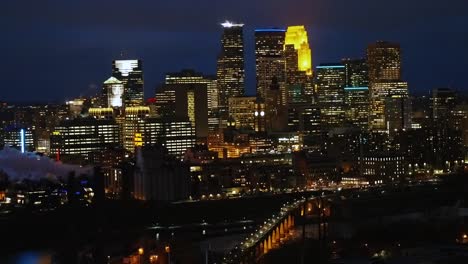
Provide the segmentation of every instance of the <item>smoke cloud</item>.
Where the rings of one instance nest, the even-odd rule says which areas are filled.
[[[20,181],[25,179],[34,180],[39,180],[43,178],[54,179],[61,177],[66,178],[70,172],[74,172],[76,176],[83,174],[92,175],[92,167],[84,167],[77,165],[64,164],[60,162],[57,162],[45,156],[40,156],[33,152],[22,153],[18,150],[13,148],[5,147],[0,152],[0,171],[2,171],[8,175],[10,181]]]

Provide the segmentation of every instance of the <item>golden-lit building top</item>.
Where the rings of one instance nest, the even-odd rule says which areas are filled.
[[[307,32],[303,24],[298,26],[289,26],[286,32],[285,39],[285,45],[293,45],[298,54],[298,70],[305,71],[308,75],[312,75],[312,61],[311,50],[309,46]]]

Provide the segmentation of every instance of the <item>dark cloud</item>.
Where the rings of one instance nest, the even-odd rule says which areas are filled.
[[[215,73],[216,57],[219,50],[220,22],[226,19],[240,21],[246,24],[246,47],[248,67],[248,92],[254,92],[253,28],[260,27],[305,24],[308,29],[313,51],[314,63],[336,61],[343,57],[363,57],[366,44],[378,40],[398,41],[402,44],[404,55],[404,73],[412,88],[425,91],[427,87],[451,84],[465,89],[464,77],[468,74],[466,49],[468,38],[468,2],[464,0],[433,1],[411,0],[378,1],[374,0],[242,0],[235,1],[192,0],[173,0],[169,1],[153,0],[69,0],[17,1],[7,0],[0,9],[0,25],[2,29],[0,76],[2,88],[0,100],[44,100],[69,98],[85,92],[91,84],[99,84],[109,76],[111,60],[118,57],[122,50],[132,57],[144,59],[146,90],[148,97],[165,72],[190,67],[209,73]],[[446,65],[454,66],[455,70],[447,70]]]

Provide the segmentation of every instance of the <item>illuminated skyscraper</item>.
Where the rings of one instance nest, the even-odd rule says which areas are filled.
[[[369,87],[369,72],[367,62],[365,59],[343,59],[341,64],[345,65],[346,75],[346,87]]]
[[[125,149],[130,152],[134,153],[136,147],[142,146],[142,141],[141,134],[143,133],[144,125],[144,120],[149,117],[150,111],[149,107],[145,106],[137,106],[133,107],[126,107],[125,110],[123,125],[123,144]]]
[[[195,130],[197,138],[206,138],[208,135],[208,118],[207,95],[207,88],[206,84],[200,83],[196,84],[179,84],[165,85],[170,87],[167,88],[175,90],[175,116],[182,119],[187,117]]]
[[[292,26],[287,29],[284,49],[285,67],[285,79],[287,95],[287,100],[289,104],[294,103],[302,103],[311,101],[314,93],[312,83],[312,70],[311,51],[308,44],[307,32],[305,30],[304,26]]]
[[[222,49],[217,61],[217,76],[219,95],[219,106],[227,110],[228,104],[228,98],[232,97],[243,96],[244,94],[244,82],[245,76],[244,55],[243,24],[236,24],[227,21],[221,24],[223,28],[223,35],[221,41],[222,45]]]
[[[208,103],[208,111],[212,111],[218,107],[219,98],[219,94],[217,84],[216,77],[212,76],[207,76],[195,71],[191,69],[184,69],[183,71],[171,73],[167,73],[165,79],[165,84],[206,84],[207,88]]]
[[[124,87],[124,95],[123,102],[125,106],[139,106],[143,105],[144,99],[144,84],[143,77],[142,60],[114,60],[112,67],[112,76],[118,80],[121,81]]]
[[[389,124],[386,119],[386,113],[392,112],[386,110],[386,106],[389,106],[392,97],[395,98],[399,98],[407,103],[408,93],[408,83],[406,82],[394,80],[395,81],[387,81],[375,82],[371,84],[370,98],[371,104],[371,110],[369,120],[369,129],[379,131],[389,131]],[[408,105],[404,107],[408,110]],[[409,114],[406,110],[405,112]]]
[[[300,25],[301,26],[291,26],[287,29],[285,37],[285,45],[294,45],[295,50],[297,51],[298,63],[298,67],[299,71],[303,71],[310,75],[312,74],[312,61],[311,50],[309,46],[307,32],[304,26]]]
[[[236,129],[247,129],[252,130],[258,132],[263,132],[265,129],[265,112],[264,105],[261,100],[256,97],[239,97],[229,98],[229,115],[235,124]]]
[[[448,88],[436,88],[432,90],[431,97],[432,122],[431,129],[432,133],[431,138],[431,148],[434,154],[434,163],[437,168],[444,168],[458,160],[459,162],[466,155],[466,151],[460,151],[463,149],[464,137],[466,138],[466,128],[468,124],[467,119],[467,107],[460,103],[457,92],[455,90]],[[463,128],[463,122],[465,122],[465,128]]]
[[[106,80],[103,84],[103,95],[105,95],[106,103],[104,107],[108,107],[112,108],[117,107],[122,107],[123,105],[124,89],[125,91],[124,85],[123,83],[114,77],[110,77],[110,78]]]
[[[369,90],[369,83],[368,68],[366,60],[362,59],[343,59],[342,62],[345,66],[346,76],[346,86],[344,90],[345,94],[345,118],[347,123],[353,126],[361,128],[363,130],[367,130],[368,126],[369,110],[370,99]]]
[[[400,91],[403,92],[399,94],[395,92],[393,93],[385,99],[385,118],[387,131],[390,133],[393,133],[399,130],[411,128],[411,104],[410,99],[407,93],[407,89]]]
[[[342,126],[344,119],[344,88],[346,79],[345,72],[345,66],[340,64],[322,64],[316,67],[316,87],[318,106],[320,107],[321,111],[322,129],[329,129]]]
[[[367,130],[368,126],[369,110],[369,91],[368,87],[363,86],[363,87],[344,87],[345,97],[345,116],[346,122],[353,126],[361,128],[363,130]]]
[[[175,115],[175,90],[173,89],[169,86],[165,84],[157,88],[155,95],[155,106],[156,116],[163,117],[174,117]]]
[[[172,84],[195,84],[199,89],[201,84],[206,86],[207,99],[197,99],[196,101],[200,100],[207,101],[208,115],[208,122],[210,125],[210,127],[218,128],[220,122],[218,113],[219,93],[216,77],[203,75],[203,74],[190,69],[186,69],[179,72],[169,73],[166,74],[165,81],[166,86],[162,87],[161,91],[158,90],[156,104],[157,102],[158,106],[164,104],[160,99],[165,100],[166,96],[170,94],[171,89],[167,89],[167,85]],[[200,131],[198,128],[197,132],[197,136],[200,136]],[[160,109],[167,112],[167,107],[162,109]],[[197,108],[202,104],[199,101]],[[175,94],[173,103],[175,103]],[[206,138],[206,135],[202,136]]]
[[[367,59],[369,67],[369,81],[372,83],[382,81],[397,80],[401,80],[401,54],[400,45],[396,43],[392,43],[380,41],[369,45],[367,49]]]
[[[449,88],[436,88],[432,90],[432,95],[431,99],[432,105],[431,104],[432,112],[432,117],[435,122],[447,122],[451,117],[451,113],[456,106],[457,102],[457,95],[455,91]]]
[[[400,97],[406,101],[403,97],[408,96],[408,87],[407,83],[401,80],[401,52],[399,44],[380,41],[367,46],[367,58],[369,70],[370,94],[371,113],[369,119],[369,129],[376,131],[388,131],[389,126],[385,118],[386,113],[385,106],[387,99],[395,95]]]
[[[255,30],[255,45],[256,67],[257,94],[261,99],[266,99],[267,90],[271,87],[271,84],[274,77],[279,81],[281,86],[280,88],[283,92],[284,96],[287,96],[284,90],[285,68],[285,63],[283,54],[285,34],[285,30],[273,28],[271,29],[259,29]]]

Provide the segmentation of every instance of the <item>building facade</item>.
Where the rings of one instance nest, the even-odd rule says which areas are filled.
[[[240,96],[244,95],[245,68],[244,61],[244,53],[243,24],[235,24],[227,21],[221,24],[223,28],[223,35],[221,40],[222,48],[217,63],[217,81],[219,93],[219,107],[226,109],[228,106],[228,98]]]
[[[126,106],[139,106],[143,105],[144,101],[144,88],[143,71],[142,60],[114,60],[112,64],[112,77],[116,78],[117,80],[121,81],[124,87],[123,100],[123,104]]]
[[[344,90],[346,78],[345,66],[340,64],[322,64],[316,67],[316,83],[317,103],[321,110],[322,128],[326,130],[342,126],[344,121],[344,98],[345,94]]]

